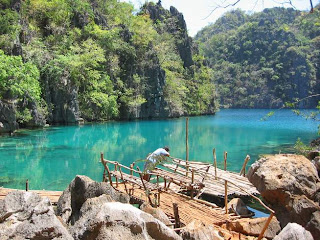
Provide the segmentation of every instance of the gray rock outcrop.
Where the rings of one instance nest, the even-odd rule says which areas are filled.
[[[60,239],[69,240],[73,239],[66,229],[56,216],[48,198],[42,198],[38,195],[36,193],[19,191],[15,191],[8,194],[4,199],[0,201],[0,236],[1,240],[12,239],[40,239],[44,240],[49,239]]]
[[[314,239],[309,231],[308,231],[298,224],[294,223],[288,223],[285,228],[283,228],[281,232],[273,239],[275,240],[312,240]]]
[[[193,221],[187,225],[180,233],[183,239],[186,240],[220,240],[229,239],[230,235],[227,235],[227,239],[225,234],[223,234],[217,229],[212,225],[206,225],[201,222],[197,221]]]
[[[108,183],[104,182],[96,182],[86,176],[77,175],[72,181],[67,188],[60,197],[57,206],[57,215],[61,217],[65,223],[73,225],[79,218],[80,210],[82,206],[88,199],[100,196],[103,194],[109,195],[113,201],[118,201],[124,203],[129,203],[129,196],[116,192]]]
[[[118,202],[110,202],[111,198],[105,195],[100,196],[95,198],[91,198],[86,201],[81,208],[78,219],[73,226],[70,226],[70,231],[74,239],[103,239],[107,240],[122,239],[130,239],[134,240],[147,239],[170,240],[179,240],[182,238],[164,224],[150,215],[131,205]]]
[[[157,219],[166,225],[170,225],[171,223],[171,222],[168,217],[161,209],[152,207],[151,205],[147,203],[143,203],[140,207],[141,210],[149,214],[150,214]]]
[[[0,100],[0,134],[3,133],[11,133],[18,129],[18,124],[16,121],[15,107],[13,103],[3,102],[5,101]]]
[[[319,202],[319,193],[320,189],[319,178],[316,169],[310,160],[309,160],[303,156],[287,154],[266,156],[255,163],[250,168],[247,176],[251,183],[253,183],[264,199],[275,211],[277,219],[279,220],[282,227],[284,227],[290,222],[295,222],[306,228],[315,237],[320,235],[320,222],[319,215],[320,211]]]

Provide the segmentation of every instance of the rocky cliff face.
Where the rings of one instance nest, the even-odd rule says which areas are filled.
[[[150,14],[150,17],[154,22],[159,21],[164,22],[166,27],[166,31],[167,31],[175,36],[177,48],[179,52],[181,58],[183,62],[184,68],[188,68],[194,64],[192,57],[193,52],[197,52],[198,50],[194,45],[191,37],[188,36],[187,27],[183,14],[178,11],[175,7],[171,6],[170,11],[166,10],[159,4],[156,5],[148,4],[145,9],[148,14]]]

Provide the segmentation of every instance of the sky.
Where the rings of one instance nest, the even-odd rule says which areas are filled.
[[[226,12],[235,9],[239,8],[249,13],[262,11],[265,8],[269,8],[279,6],[288,7],[292,6],[283,2],[289,2],[289,0],[241,0],[233,7],[223,8],[219,8],[214,10],[218,5],[223,6],[236,2],[238,0],[162,0],[161,2],[162,6],[166,9],[170,9],[170,6],[174,6],[179,12],[183,13],[187,26],[189,35],[194,37],[199,30],[211,23],[213,23]],[[291,0],[292,4],[296,9],[303,10],[310,10],[310,0]],[[121,1],[130,2],[138,9],[143,5],[146,0],[119,0]],[[313,6],[317,5],[320,1],[320,0],[313,0]],[[149,0],[149,2],[158,2],[158,0]]]

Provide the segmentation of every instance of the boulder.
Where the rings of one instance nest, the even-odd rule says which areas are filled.
[[[85,202],[88,199],[100,196],[100,195],[105,194],[109,195],[113,201],[118,201],[124,203],[128,203],[130,199],[128,195],[116,192],[110,185],[109,183],[103,182],[96,182],[86,176],[77,175],[72,181],[67,188],[60,197],[57,204],[57,215],[60,216],[65,223],[73,225],[79,217],[79,212],[82,206]]]
[[[168,217],[161,209],[152,207],[151,205],[147,203],[143,203],[140,207],[141,210],[151,215],[163,223],[168,226],[171,225],[171,222]]]
[[[228,204],[228,210],[229,212],[233,212],[237,214],[237,215],[244,216],[252,215],[252,213],[247,207],[243,201],[239,198],[233,198]]]
[[[223,240],[225,239],[223,234],[217,229],[212,225],[206,225],[201,222],[194,220],[185,227],[180,233],[181,237],[185,240]]]
[[[1,240],[10,239],[67,239],[73,239],[67,230],[55,215],[54,211],[48,198],[42,198],[36,193],[20,191],[15,191],[9,193],[4,199],[0,201],[0,232]]]
[[[283,228],[281,232],[273,239],[275,240],[312,240],[314,239],[309,231],[308,231],[298,224],[294,223],[288,223],[285,228]]]
[[[182,238],[161,222],[150,215],[131,205],[118,202],[109,202],[110,199],[105,194],[98,197],[88,199],[82,206],[79,213],[79,218],[72,227],[70,225],[70,231],[74,239],[79,239],[83,240],[92,239],[103,239],[107,240],[120,239],[130,239],[134,240],[147,239],[172,240],[179,240]]]
[[[246,218],[240,219],[230,222],[226,225],[228,230],[242,233],[246,235],[255,236],[259,236],[265,225],[268,218],[266,217],[264,218],[252,218],[254,219]],[[273,239],[276,235],[279,231],[280,232],[281,228],[279,223],[275,217],[273,217],[267,229],[264,234],[264,238],[265,237],[269,239]]]
[[[314,237],[320,234],[318,227],[318,215],[320,210],[319,203],[320,193],[319,195],[320,187],[318,174],[312,162],[303,156],[290,154],[280,154],[265,157],[252,164],[248,172],[247,178],[251,181],[257,189],[266,202],[275,210],[277,219],[279,220],[282,227],[284,227],[290,222],[296,222],[304,227],[313,234]]]

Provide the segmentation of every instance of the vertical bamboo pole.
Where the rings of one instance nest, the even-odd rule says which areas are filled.
[[[225,213],[228,214],[228,209],[227,204],[228,206],[228,192],[227,185],[228,181],[226,179],[225,181]],[[224,152],[224,169],[226,172],[227,168],[227,152]]]
[[[215,174],[215,178],[217,181],[217,163],[216,154],[216,150],[217,149],[213,148],[213,154],[214,160]]]
[[[239,175],[241,176],[241,175],[245,176],[246,173],[245,172],[246,166],[249,160],[250,160],[250,156],[248,154],[245,159],[241,170]]]
[[[29,189],[29,183],[27,178],[26,183],[26,191],[30,190]]]
[[[173,208],[175,220],[175,223],[174,228],[180,228],[181,224],[180,223],[180,219],[179,214],[178,205],[177,203],[173,203]]]
[[[188,132],[189,118],[186,118],[186,164],[188,165],[189,156],[189,152],[188,139]]]
[[[105,168],[105,170],[107,170],[109,181],[110,185],[113,187],[112,177],[111,176],[109,168],[107,164],[104,160],[104,156],[102,152],[101,153],[101,161]]]
[[[116,177],[115,176],[116,180],[116,188],[118,188],[118,178]],[[117,164],[115,164],[115,172],[117,172],[118,168],[117,169]]]
[[[191,193],[191,197],[193,200],[194,196],[194,191],[193,187],[194,181],[194,169],[192,169],[192,177],[191,182],[192,186]]]
[[[268,218],[266,223],[265,224],[263,229],[258,237],[258,240],[261,240],[262,239],[264,234],[272,219],[274,215],[273,211],[272,213],[271,211],[269,218]]]

